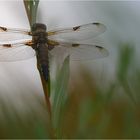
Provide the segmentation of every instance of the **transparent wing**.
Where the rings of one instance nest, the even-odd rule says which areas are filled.
[[[29,43],[27,42],[30,41],[31,41],[31,36],[29,36],[29,34],[30,32],[26,30],[21,29],[17,29],[2,27],[0,27],[0,61],[15,61],[27,59],[33,57],[35,54],[32,48],[31,48]]]
[[[10,44],[19,43],[25,41],[31,40],[32,37],[29,35],[31,34],[28,30],[22,29],[9,28],[3,27],[0,26],[0,44]]]
[[[3,44],[1,43],[6,44],[4,43],[8,44],[7,43],[9,44],[18,43],[25,41],[31,40],[33,38],[31,36],[19,33],[4,32],[0,32],[0,44]]]
[[[30,35],[30,34],[29,30],[25,29],[22,29],[10,28],[0,26],[0,32],[7,32],[18,33],[23,34]]]
[[[54,40],[58,40],[62,41],[62,40],[74,42],[87,39],[93,38],[99,35],[105,31],[106,29],[105,25],[104,25],[100,23],[91,23],[83,25],[82,25],[69,28],[59,29],[53,30],[48,32],[48,38]]]
[[[34,51],[31,47],[31,42],[25,42],[23,43],[22,43],[18,44],[20,43],[14,44],[0,44],[0,61],[16,61],[28,59],[33,57],[34,55],[35,57],[35,53]]]
[[[58,55],[59,53],[60,57],[62,53],[63,55],[65,51],[65,55],[70,55],[71,60],[90,60],[100,58],[107,56],[108,56],[109,53],[108,52],[106,49],[100,46],[85,44],[72,43],[62,42],[58,41],[60,42],[53,42],[53,46],[56,46],[53,48],[54,47],[50,47],[51,49],[50,48],[50,53],[53,55]],[[49,45],[50,46],[52,46],[51,42]]]

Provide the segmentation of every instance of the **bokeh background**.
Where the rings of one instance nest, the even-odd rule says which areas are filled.
[[[63,120],[63,123],[54,124],[54,126],[61,126],[57,134],[58,137],[69,138],[140,138],[139,134],[140,130],[139,93],[140,72],[139,71],[139,58],[140,48],[139,29],[140,21],[139,17],[140,1],[54,1],[42,0],[39,4],[37,18],[37,22],[46,23],[48,30],[61,27],[69,27],[94,22],[100,22],[107,26],[106,32],[96,38],[84,41],[84,43],[96,44],[105,47],[109,52],[109,56],[101,59],[86,61],[70,61],[70,78],[69,91],[70,95],[65,102],[62,106],[65,113]],[[21,116],[21,112],[26,114],[31,108],[36,115],[42,107],[42,101],[43,103],[42,115],[37,115],[36,119],[40,119],[44,121],[45,112],[44,109],[44,97],[41,83],[38,71],[36,68],[36,60],[35,57],[24,61],[12,62],[0,62],[0,97],[5,106],[4,110],[8,110],[13,111],[8,107],[12,105],[20,113],[17,115],[20,120]],[[0,0],[0,26],[29,29],[29,24],[23,2],[20,0],[8,1]],[[29,138],[41,137],[47,137],[45,131],[44,125],[40,124],[35,127],[40,129],[35,130],[30,134],[28,136],[26,132],[20,136]],[[16,137],[10,133],[9,133],[9,137]],[[37,111],[34,106],[39,106]],[[66,103],[66,109],[63,105]],[[37,131],[37,135],[33,135]],[[6,129],[3,134],[6,134]],[[31,114],[26,116],[31,116]]]

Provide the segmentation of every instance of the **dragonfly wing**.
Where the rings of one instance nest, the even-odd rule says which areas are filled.
[[[71,54],[72,60],[90,60],[94,59],[101,58],[108,56],[108,51],[104,48],[100,46],[95,45],[83,44],[76,44],[77,47],[72,48],[74,49],[71,49]],[[75,46],[75,44],[72,44],[72,47],[73,45]]]
[[[57,42],[55,47],[49,51],[53,55],[57,54],[57,56],[59,51],[60,58],[62,54],[62,57],[65,51],[65,55],[70,55],[71,60],[90,60],[100,58],[107,56],[108,56],[109,53],[108,52],[106,49],[100,46],[95,45],[83,44],[74,43],[60,42],[61,41]]]
[[[35,57],[35,51],[31,48],[30,43],[31,42],[24,42],[26,43],[21,44],[23,43],[19,44],[18,43],[16,44],[11,45],[13,44],[4,44],[2,45],[1,43],[0,48],[0,60],[1,62],[4,61],[2,62],[7,61],[16,61],[28,59],[33,57],[34,55]]]
[[[9,44],[13,44],[19,42],[23,42],[24,40],[29,41],[27,40],[31,40],[32,37],[30,36],[31,34],[28,30],[20,29],[9,28],[3,27],[0,26],[0,44],[6,44],[4,43]]]
[[[6,32],[19,33],[28,35],[32,34],[28,31],[30,30],[24,29],[23,29],[9,28],[0,26],[0,32]]]
[[[27,41],[32,39],[32,37],[31,36],[19,33],[4,32],[0,32],[0,44],[6,44],[4,43],[13,44],[18,42],[22,42],[26,40]]]
[[[100,23],[88,23],[90,24],[86,24],[82,25],[69,28],[60,29],[56,30],[58,29],[48,32],[48,38],[54,40],[60,40],[62,41],[63,39],[67,41],[75,42],[77,41],[84,40],[96,37],[97,36],[104,32],[106,29],[105,25],[104,25]]]

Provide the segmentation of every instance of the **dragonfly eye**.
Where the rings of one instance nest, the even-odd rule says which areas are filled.
[[[32,31],[42,30],[46,31],[46,29],[47,29],[45,24],[38,23],[34,23],[36,24],[33,24],[32,29]]]

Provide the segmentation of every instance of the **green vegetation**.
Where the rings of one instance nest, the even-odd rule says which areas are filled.
[[[118,46],[119,50],[118,62],[116,66],[116,73],[114,79],[109,83],[107,87],[103,87],[92,80],[93,75],[84,67],[81,68],[80,71],[82,79],[79,79],[77,82],[73,81],[73,88],[69,87],[68,89],[69,75],[70,77],[69,68],[69,57],[66,58],[61,68],[56,75],[55,81],[51,80],[51,94],[49,100],[51,104],[51,114],[47,111],[47,107],[42,96],[36,95],[27,98],[23,93],[22,98],[25,102],[22,110],[18,109],[10,101],[6,102],[1,96],[0,99],[0,138],[29,138],[39,139],[46,138],[75,138],[86,138],[84,139],[93,138],[129,138],[133,139],[136,138],[140,138],[140,93],[139,95],[140,87],[139,85],[140,81],[140,71],[139,66],[136,65],[134,57],[135,53],[134,46],[128,43],[124,44],[122,43]],[[106,81],[105,77],[103,81]],[[103,73],[106,75],[106,72]]]

